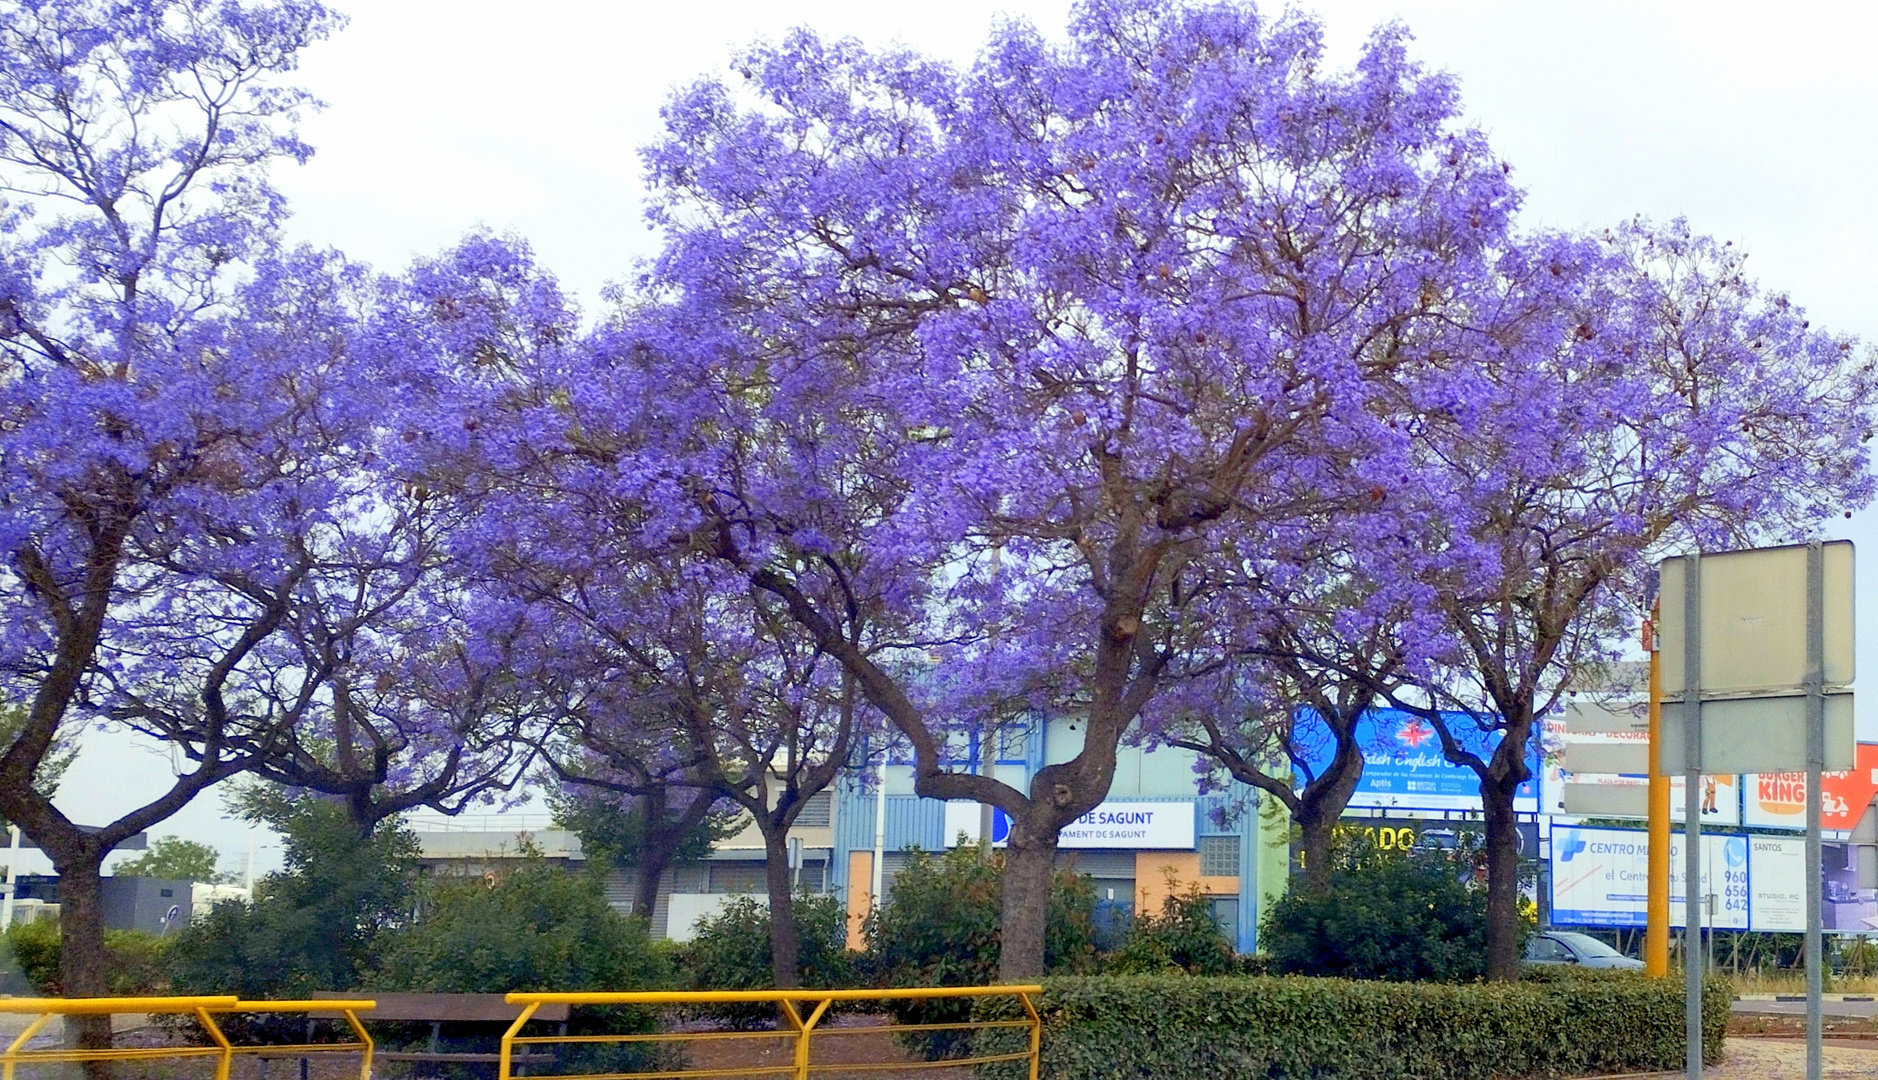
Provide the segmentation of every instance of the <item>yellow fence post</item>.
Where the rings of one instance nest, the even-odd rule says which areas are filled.
[[[534,1016],[540,1006],[541,1002],[530,1002],[503,1035],[500,1042],[498,1080],[511,1080],[512,1072],[512,1057],[514,1042],[526,1023]],[[514,1001],[515,995],[511,994],[509,1000]]]
[[[360,1080],[370,1080],[374,1054],[375,1044],[357,1016],[355,1009],[347,1008],[343,1012],[345,1018],[362,1045],[362,1057],[360,1073]]]
[[[1028,992],[1018,994],[1021,1003],[1030,1021],[1029,1068],[1029,1080],[1039,1080],[1040,1050],[1042,1020]]]
[[[48,1012],[39,1016],[8,1046],[5,1052],[3,1072],[5,1080],[14,1080],[15,1072],[16,1054],[41,1030],[49,1023],[54,1014]]]
[[[232,1069],[233,1051],[232,1045],[206,1009],[198,1007],[194,1011],[194,1015],[214,1042],[221,1050],[216,1072],[216,1080],[228,1080]]]

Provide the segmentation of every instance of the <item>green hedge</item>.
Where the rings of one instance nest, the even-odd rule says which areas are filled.
[[[1048,1080],[1186,1080],[1193,1077],[1257,1077],[1277,1080],[1478,1080],[1680,1069],[1685,1059],[1681,981],[1602,973],[1519,985],[1379,983],[1320,978],[1071,977],[1048,980],[1038,1008],[1045,1020],[1041,1073]],[[1704,999],[1705,1052],[1711,1062],[1719,1060],[1731,997],[1725,985],[1716,982]],[[984,1080],[1013,1080],[1024,1075],[1020,1063],[981,1066]],[[980,1018],[1015,1016],[1015,1003],[984,998]],[[981,1035],[982,1052],[1013,1049],[1011,1031]]]

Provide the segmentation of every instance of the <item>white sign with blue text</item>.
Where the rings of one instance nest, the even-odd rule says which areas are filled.
[[[1553,829],[1551,848],[1552,923],[1561,925],[1642,926],[1646,924],[1648,864],[1647,831],[1568,827]],[[1697,894],[1708,898],[1712,913],[1705,916],[1703,925],[1723,929],[1746,929],[1750,926],[1748,836],[1703,835],[1703,882]],[[1672,836],[1670,859],[1671,879],[1670,917],[1672,926],[1683,926],[1684,883],[1681,834]]]
[[[1084,849],[1193,850],[1196,846],[1196,810],[1193,801],[1105,802],[1061,829],[1058,848]],[[975,802],[949,801],[945,807],[946,846],[953,846],[962,834],[968,842],[976,842],[982,820],[981,805]],[[1002,809],[993,814],[993,846],[1004,846],[1010,824]]]

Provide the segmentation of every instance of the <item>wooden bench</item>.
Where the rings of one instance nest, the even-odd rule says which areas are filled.
[[[493,1036],[499,1036],[520,1014],[524,1006],[507,1004],[502,994],[390,993],[374,992],[314,992],[312,999],[368,996],[377,1002],[377,1007],[359,1018],[366,1022],[423,1022],[431,1025],[427,1049],[420,1051],[375,1051],[374,1058],[380,1061],[482,1063],[499,1063],[500,1053],[451,1052],[440,1050],[441,1028],[446,1023],[489,1024]],[[569,1005],[541,1005],[532,1020],[558,1024],[558,1034],[566,1035]],[[556,1059],[552,1052],[523,1052],[519,1049],[510,1059],[518,1076],[528,1064],[548,1064]],[[343,1018],[340,1012],[309,1012],[309,1028],[313,1020]],[[302,1073],[306,1072],[306,1061],[302,1058]]]

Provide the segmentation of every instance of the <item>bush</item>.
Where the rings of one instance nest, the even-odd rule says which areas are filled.
[[[894,879],[886,903],[870,916],[867,930],[878,979],[888,986],[945,986],[984,985],[993,981],[999,965],[1002,900],[1002,853],[965,844],[936,857],[915,849]],[[1053,971],[1080,971],[1089,968],[1094,956],[1094,890],[1089,878],[1066,871],[1056,873],[1046,924],[1046,969]]]
[[[104,935],[107,960],[107,993],[116,996],[150,995],[160,993],[167,987],[166,962],[175,938],[134,930],[107,930]],[[9,927],[4,935],[4,946],[35,993],[56,997],[62,994],[59,973],[61,938],[56,920],[42,919]]]
[[[170,956],[171,983],[179,993],[232,994],[254,999],[305,997],[312,991],[356,989],[375,966],[380,933],[408,921],[414,902],[417,844],[414,836],[394,822],[381,823],[369,836],[361,836],[339,803],[310,797],[291,799],[250,795],[255,817],[281,830],[286,839],[285,868],[257,883],[253,902],[225,901],[181,930]],[[295,1021],[285,1020],[260,1027],[291,1036]],[[267,1037],[236,1024],[247,1038]]]
[[[890,987],[987,985],[995,981],[999,965],[1002,898],[1002,853],[963,843],[940,857],[913,850],[906,865],[894,876],[887,900],[869,919],[868,935],[877,982]],[[1046,968],[1055,971],[1085,971],[1094,960],[1094,888],[1089,878],[1060,870],[1056,875],[1046,922]],[[962,1000],[894,1001],[889,1006],[898,1023],[958,1023],[969,1019],[971,1004]],[[967,1053],[970,1033],[944,1032],[914,1037],[911,1044],[930,1059]]]
[[[420,916],[410,925],[388,932],[381,941],[382,967],[371,980],[382,989],[454,993],[503,993],[511,991],[641,990],[667,988],[675,980],[668,951],[654,948],[643,922],[619,914],[607,902],[598,878],[566,871],[536,856],[494,878],[432,878],[420,889]],[[678,1069],[683,1063],[665,1048],[646,1044],[575,1043],[558,1047],[558,1068],[579,1074]],[[641,1034],[657,1030],[657,1015],[642,1009],[584,1007],[569,1016],[568,1035]],[[439,1047],[450,1052],[491,1052],[495,1035],[484,1025],[445,1025]],[[408,1031],[414,1045],[425,1041],[426,1031]],[[548,1025],[530,1027],[528,1034],[552,1034]]]
[[[1240,973],[1241,964],[1224,930],[1212,913],[1211,899],[1194,885],[1184,892],[1170,892],[1159,915],[1143,913],[1134,919],[1119,950],[1104,965],[1111,974],[1160,974],[1223,975]]]
[[[773,987],[769,908],[752,897],[734,897],[716,916],[700,921],[693,939],[679,947],[680,964],[687,988],[705,990],[767,989]],[[799,979],[805,988],[843,988],[856,986],[861,978],[859,959],[846,949],[847,916],[844,904],[835,897],[804,894],[795,897],[794,909],[799,938]],[[703,1014],[745,1027],[775,1019],[775,1006],[760,1004],[724,1006],[708,1010]]]
[[[489,881],[479,878],[432,878],[422,891],[421,916],[410,925],[387,933],[382,943],[382,966],[372,981],[380,988],[431,992],[496,993],[513,991],[650,989],[669,985],[674,975],[651,946],[645,926],[610,908],[598,881],[587,875],[568,872],[536,856]]]
[[[1570,978],[1539,984],[1411,985],[1310,978],[1077,977],[1050,979],[1037,1005],[1043,1017],[1042,1074],[1057,1080],[1168,1080],[1215,1076],[1253,1076],[1278,1080],[1474,1080],[1681,1069],[1684,1050],[1681,982],[1630,977]],[[1704,998],[1705,1057],[1718,1062],[1730,1007],[1726,986],[1715,981]],[[984,1032],[976,1049],[987,1054],[1018,1049],[1021,1031]],[[985,998],[977,1011],[981,1020],[1021,1015],[1016,1002]],[[1013,1080],[1027,1074],[1022,1061],[983,1067],[984,1080]]]
[[[1485,889],[1462,877],[1472,859],[1429,850],[1407,854],[1361,849],[1345,853],[1327,888],[1312,890],[1298,883],[1267,912],[1259,938],[1272,972],[1400,981],[1469,981],[1484,976],[1487,926]]]

